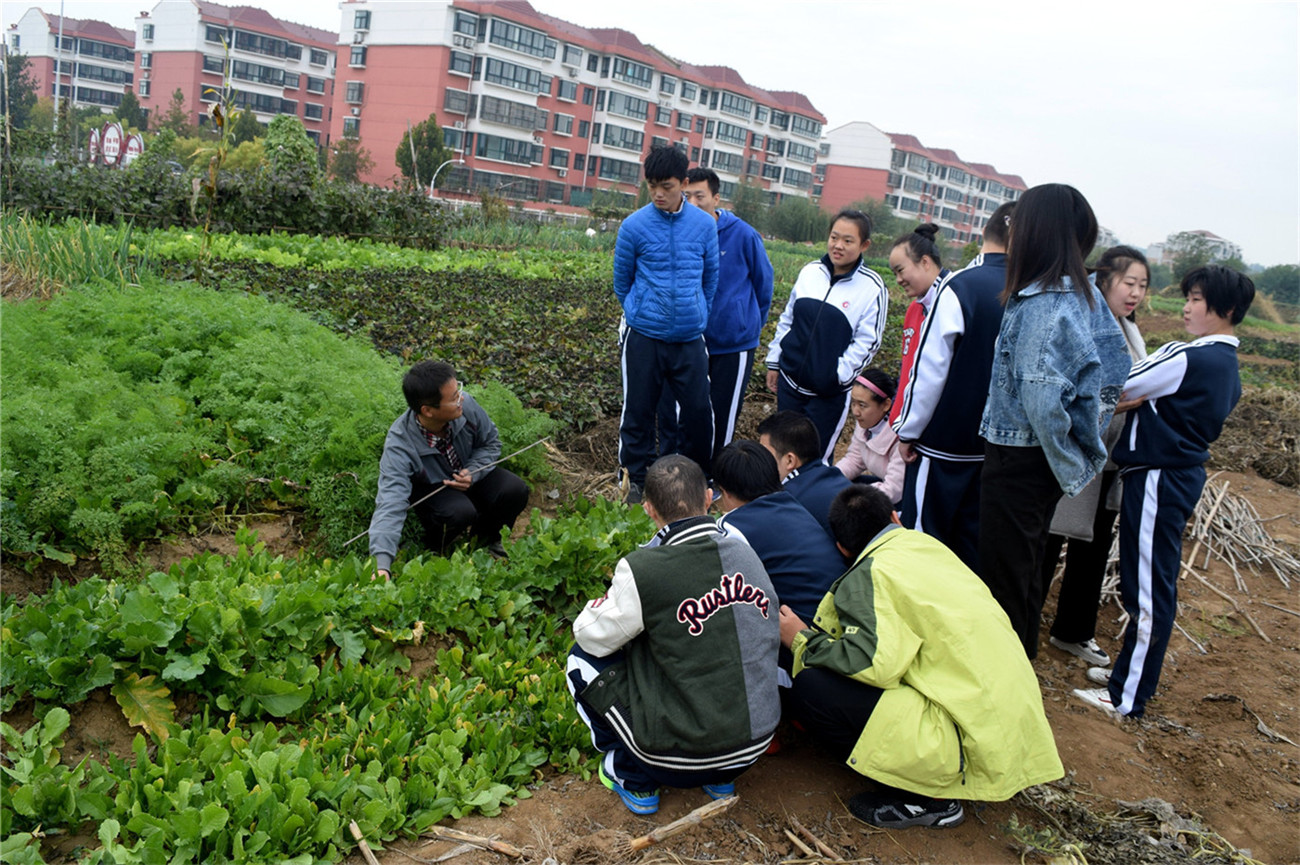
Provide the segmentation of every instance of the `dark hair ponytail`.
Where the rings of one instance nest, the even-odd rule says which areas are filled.
[[[891,246],[891,250],[901,245],[907,245],[909,259],[914,263],[919,263],[923,257],[930,257],[935,263],[937,268],[942,268],[942,254],[936,240],[940,230],[939,226],[933,223],[926,223],[920,225],[909,234],[899,236]]]
[[[1061,285],[1065,276],[1070,278],[1073,290],[1085,298],[1090,308],[1095,308],[1095,295],[1089,282],[1085,261],[1097,239],[1098,223],[1088,202],[1078,190],[1065,184],[1045,184],[1028,189],[1019,199],[1012,220],[1006,283],[1001,299],[1005,304],[1030,284]]]

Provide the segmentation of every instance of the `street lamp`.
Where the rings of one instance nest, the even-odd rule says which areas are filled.
[[[430,181],[429,188],[429,193],[431,197],[435,194],[435,184],[436,178],[443,168],[453,163],[464,165],[465,161],[462,156],[445,161],[436,168]]]

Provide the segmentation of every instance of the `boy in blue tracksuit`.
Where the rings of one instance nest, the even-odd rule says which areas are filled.
[[[718,287],[704,334],[709,357],[709,374],[714,423],[713,458],[732,440],[753,366],[761,331],[767,319],[773,293],[774,272],[760,235],[753,227],[730,212],[720,209],[720,180],[712,169],[697,167],[688,171],[685,192],[687,200],[718,220],[719,274]],[[660,453],[668,453],[680,446],[676,420],[677,406],[666,391],[659,407]]]
[[[1190,271],[1182,280],[1184,324],[1194,341],[1169,343],[1132,368],[1125,387],[1123,401],[1140,405],[1130,412],[1113,458],[1120,468],[1123,485],[1120,530],[1121,601],[1129,617],[1123,645],[1105,688],[1073,691],[1081,700],[1115,715],[1140,717],[1156,688],[1175,616],[1183,531],[1203,489],[1209,449],[1241,395],[1234,326],[1242,321],[1256,293],[1251,279],[1225,267],[1211,265]],[[1104,679],[1105,670],[1094,667],[1088,678]]]
[[[647,468],[654,457],[656,408],[665,386],[680,407],[681,453],[699,464],[707,476],[710,470],[713,435],[706,346],[703,335],[718,282],[719,259],[717,226],[708,214],[686,201],[682,192],[689,162],[685,154],[672,147],[655,147],[643,162],[652,202],[629,216],[619,229],[614,258],[614,289],[624,311],[620,329],[621,365],[624,401],[620,422],[619,461],[628,482],[628,503],[640,503]]]

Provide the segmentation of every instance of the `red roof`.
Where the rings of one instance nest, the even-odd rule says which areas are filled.
[[[294,41],[314,44],[320,47],[336,46],[339,39],[338,33],[278,19],[259,8],[248,6],[227,7],[207,0],[193,0],[202,19],[224,23],[264,34],[277,36]]]
[[[952,150],[926,148],[914,135],[897,133],[886,133],[896,149],[918,153],[940,164],[959,168],[984,179],[996,180],[1005,186],[1023,191],[1029,187],[1019,175],[1000,174],[993,165],[981,163],[966,163]]]
[[[63,37],[77,37],[86,38],[122,46],[134,50],[135,31],[119,28],[98,20],[83,20],[63,17]],[[50,32],[57,35],[59,31],[60,19],[58,15],[39,10],[45,18],[50,28]]]

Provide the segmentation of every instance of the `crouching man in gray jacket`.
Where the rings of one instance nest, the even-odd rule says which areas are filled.
[[[502,527],[511,527],[528,502],[529,489],[522,479],[504,468],[489,465],[500,457],[501,445],[495,425],[477,402],[463,391],[451,364],[426,360],[413,365],[401,382],[409,409],[396,419],[388,431],[382,454],[376,504],[369,531],[371,555],[376,559],[378,573],[387,577],[399,543],[408,508],[414,511],[423,526],[425,546],[444,556],[458,536],[468,528],[476,541],[500,559],[507,556],[499,538]],[[446,488],[417,505],[411,505],[440,486]]]

